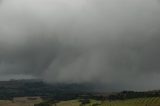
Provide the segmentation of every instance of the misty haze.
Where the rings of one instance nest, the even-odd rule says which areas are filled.
[[[76,86],[75,89],[79,92],[77,89],[97,92],[117,92],[125,90],[142,91],[154,91],[160,91],[160,1],[158,0],[1,0],[0,3],[0,95],[2,95],[1,87],[5,83],[10,85],[10,80],[22,87],[21,83],[27,83],[35,85],[39,82],[43,83],[42,86],[46,86],[45,91],[48,86],[59,89],[59,87],[65,86],[64,90],[68,89],[72,86]],[[37,93],[31,96],[41,96],[42,93]],[[48,105],[34,105],[37,106],[50,106]],[[18,96],[30,96],[24,94]],[[160,92],[158,94],[160,98]],[[152,105],[156,106],[160,105]]]

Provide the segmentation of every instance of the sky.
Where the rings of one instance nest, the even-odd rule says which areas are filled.
[[[0,5],[0,80],[15,79],[38,78],[50,83],[94,83],[108,85],[114,89],[149,90],[160,89],[160,32],[160,1],[156,0],[1,0]]]

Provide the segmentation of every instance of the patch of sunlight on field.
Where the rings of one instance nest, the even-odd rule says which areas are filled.
[[[102,101],[99,101],[91,99],[90,102],[90,103],[83,105],[86,106],[93,106],[97,104],[97,105],[102,103],[100,102]]]
[[[42,102],[42,99],[39,97],[16,97],[18,98],[14,98],[13,100],[0,100],[0,106],[35,106],[33,105],[41,102]]]
[[[80,102],[77,100],[70,100],[68,101],[62,101],[56,104],[56,106],[80,106]],[[53,106],[55,106],[54,104]]]

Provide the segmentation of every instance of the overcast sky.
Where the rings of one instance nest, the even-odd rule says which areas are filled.
[[[160,2],[157,0],[4,0],[0,2],[0,80],[3,80],[15,78],[39,78],[52,83],[102,83],[106,85],[113,85],[114,88],[122,89],[145,90],[160,89],[160,10]]]

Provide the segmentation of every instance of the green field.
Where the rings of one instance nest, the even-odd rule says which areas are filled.
[[[153,97],[149,98],[139,98],[135,99],[123,100],[123,101],[121,100],[117,101],[119,100],[115,101],[104,101],[102,104],[102,106],[160,106],[160,97]]]
[[[149,98],[139,98],[133,99],[123,100],[109,101],[108,100],[102,101],[97,101],[97,103],[93,103],[98,105],[96,106],[160,106],[160,97],[151,97]],[[85,106],[92,106],[93,102],[92,104],[88,104]]]

